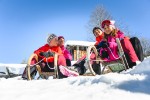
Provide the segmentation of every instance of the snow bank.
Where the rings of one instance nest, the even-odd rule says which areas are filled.
[[[145,59],[142,63],[141,63],[135,67],[134,68],[133,70],[128,73],[133,74],[150,74],[150,58]]]
[[[22,80],[18,80],[20,77],[6,79],[4,78],[0,78],[0,96],[1,100],[27,100],[28,98],[32,99],[41,100],[47,99],[62,100],[60,99],[67,100],[99,100],[97,99],[104,100],[128,100],[132,99],[139,100],[143,99],[146,100],[150,100],[150,85],[149,87],[150,81],[150,67],[149,69],[150,63],[150,58],[147,58],[140,64],[132,69],[128,70],[128,72],[126,73],[111,73],[102,75],[92,76],[87,76],[71,77],[63,79],[52,79],[52,77],[51,77],[47,80],[34,80],[30,81]]]
[[[15,74],[22,74],[24,70],[24,69],[26,66],[26,64],[0,64],[0,72],[4,72],[7,73],[6,68],[6,66],[9,70],[11,72]]]

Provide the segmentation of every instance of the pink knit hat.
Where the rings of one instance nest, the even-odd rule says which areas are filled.
[[[59,36],[58,39],[58,40],[62,38],[64,39],[64,37],[63,36]]]
[[[101,23],[101,27],[104,28],[105,25],[112,26],[114,28],[115,28],[115,24],[114,26],[115,22],[114,20],[105,20]]]

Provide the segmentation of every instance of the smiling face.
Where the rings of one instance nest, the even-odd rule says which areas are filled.
[[[63,46],[65,42],[64,38],[60,38],[58,41],[58,45],[61,46]]]
[[[53,38],[49,43],[49,46],[58,46],[58,37]]]
[[[115,29],[110,25],[105,25],[103,29],[105,30],[103,31],[107,34],[109,34]]]
[[[95,37],[97,37],[101,35],[102,35],[103,32],[99,29],[95,29],[93,34],[94,34]]]

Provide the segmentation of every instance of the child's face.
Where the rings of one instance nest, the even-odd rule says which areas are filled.
[[[58,37],[56,37],[52,39],[49,44],[51,46],[58,46]]]
[[[104,31],[106,34],[110,34],[113,30],[113,27],[109,26],[110,25],[105,25],[104,27]]]
[[[65,41],[63,38],[60,38],[58,41],[59,46],[60,46],[64,45]]]
[[[101,35],[102,35],[103,32],[99,29],[95,29],[94,32],[94,36],[97,37]]]

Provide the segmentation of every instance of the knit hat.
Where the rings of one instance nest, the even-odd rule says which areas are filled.
[[[62,37],[64,40],[64,37],[63,36],[59,36],[58,39],[59,41]]]
[[[54,34],[49,34],[47,38],[47,43],[49,44],[52,39],[56,37],[58,37]]]
[[[105,20],[101,23],[101,27],[104,28],[105,25],[109,25],[113,27],[114,28],[115,28],[115,24],[114,26],[115,22],[114,20]]]
[[[93,31],[93,34],[96,29],[100,29],[101,31],[103,30],[99,27],[94,27],[92,31]]]

